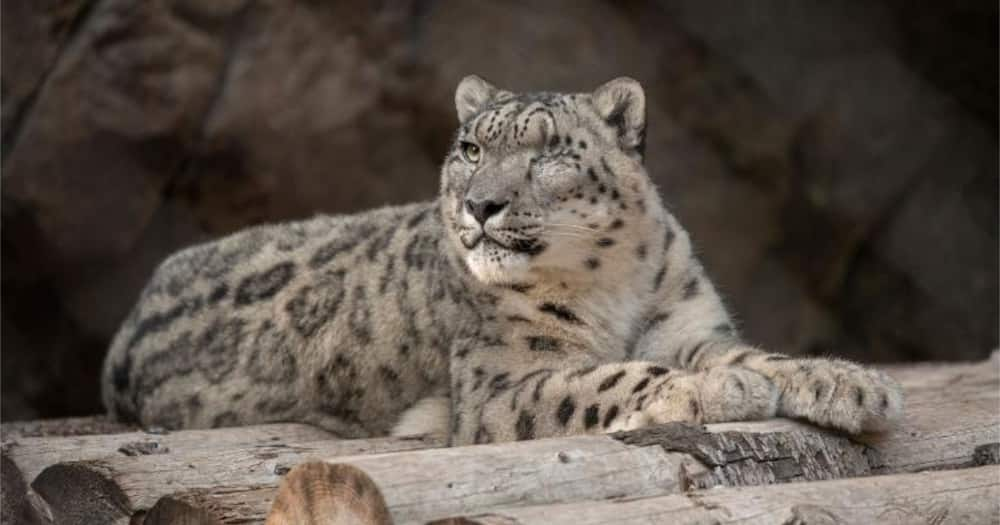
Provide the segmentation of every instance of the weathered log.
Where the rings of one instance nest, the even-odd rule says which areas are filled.
[[[17,466],[4,455],[0,459],[0,524],[13,524],[36,525],[50,522],[44,508],[44,504],[27,486],[21,473]]]
[[[903,386],[908,391],[915,388],[926,389],[938,389],[968,378],[994,376],[1000,369],[1000,350],[994,350],[988,359],[982,361],[964,362],[929,362],[887,365],[881,368],[887,372]]]
[[[495,509],[488,513],[437,521],[432,525],[565,525],[670,523],[675,524],[803,524],[870,523],[909,525],[921,523],[938,525],[957,524],[994,524],[1000,521],[1000,468],[991,466],[969,469],[868,477],[851,479],[741,488],[727,488],[695,491],[683,494],[647,498],[592,501]]]
[[[842,435],[788,420],[710,425],[706,428],[674,424],[607,436],[584,436],[551,440],[334,459],[361,468],[379,484],[395,520],[402,522],[426,520],[482,509],[523,504],[541,504],[663,494],[694,488],[755,485],[963,467],[994,462],[1000,437],[1000,417],[994,409],[1000,402],[1000,379],[995,360],[973,366],[959,365],[960,372],[950,375],[943,369],[931,382],[907,381],[908,407],[904,423],[894,432],[884,436],[869,436],[859,443]],[[181,492],[161,499],[160,503],[203,510],[221,522],[262,522],[275,493],[275,487],[253,486],[242,487],[230,486]]]
[[[22,437],[4,441],[3,452],[20,470],[26,482],[30,483],[47,467],[61,462],[93,460],[118,457],[166,454],[182,455],[190,451],[204,451],[221,448],[242,448],[285,443],[309,442],[335,438],[332,434],[312,426],[301,424],[270,424],[247,427],[206,430],[190,430],[170,432],[129,432],[99,435],[81,435],[70,437]]]
[[[928,363],[894,368],[889,371],[902,383],[906,392],[906,416],[901,425],[889,436],[863,437],[859,440],[871,448],[871,464],[876,473],[912,472],[980,465],[988,461],[989,452],[1000,447],[1000,352],[994,352],[989,360],[977,363],[941,364]]]
[[[608,436],[583,436],[563,439],[367,456],[342,456],[424,448],[441,443],[406,444],[372,449],[373,440],[355,451],[328,443],[307,443],[292,447],[220,447],[212,453],[196,450],[52,465],[35,482],[35,489],[46,498],[57,516],[69,517],[79,505],[95,501],[115,503],[107,508],[94,507],[86,516],[130,517],[160,503],[146,519],[152,524],[166,506],[191,509],[222,522],[262,522],[276,491],[279,474],[305,460],[325,457],[359,467],[377,481],[396,520],[421,520],[516,504],[542,504],[630,496],[665,494],[693,488],[768,484],[971,466],[995,461],[1000,440],[1000,417],[993,409],[1000,401],[1000,378],[996,359],[975,365],[943,365],[907,376],[907,369],[899,370],[908,393],[906,419],[896,432],[855,442],[839,434],[788,420],[711,425],[707,428],[670,425]]]
[[[204,446],[191,446],[149,455],[106,457],[91,460],[63,462],[47,467],[36,477],[31,486],[48,504],[57,523],[82,524],[126,522],[134,516],[151,508],[158,498],[172,492],[201,488],[221,488],[229,484],[243,487],[266,486],[273,489],[292,466],[310,458],[319,459],[349,455],[370,454],[443,446],[442,441],[423,437],[401,438],[381,438],[366,440],[327,440],[294,443],[272,438],[260,440],[247,433],[248,427],[212,430],[201,438]],[[222,441],[229,441],[227,445],[219,446]]]
[[[396,521],[428,519],[500,505],[523,503],[540,503],[610,497],[652,495],[683,490],[679,483],[689,457],[682,454],[668,453],[657,447],[640,447],[628,445],[606,436],[579,436],[568,438],[429,450],[416,453],[342,457],[333,461],[358,467],[370,476],[381,490]],[[275,487],[265,488],[258,486],[243,490],[196,490],[161,499],[160,503],[174,505],[184,504],[207,511],[222,523],[263,522],[276,493]],[[151,525],[159,523],[147,519],[146,523]]]
[[[2,453],[4,464],[4,492],[5,509],[16,503],[22,508],[30,502],[36,507],[36,514],[47,515],[48,508],[28,486],[46,467],[63,462],[168,453],[182,454],[195,449],[204,452],[218,448],[247,447],[332,439],[332,435],[315,427],[299,424],[280,424],[262,425],[237,429],[197,430],[170,432],[149,431],[145,432],[131,431],[133,427],[99,418],[76,418],[11,424],[3,442]],[[92,435],[90,431],[111,431],[107,434]],[[58,437],[25,437],[23,436],[54,436]]]
[[[89,417],[82,417],[24,421],[5,422],[0,425],[0,438],[4,441],[26,437],[65,436],[74,436],[100,434],[108,434],[134,431],[139,429],[135,425],[108,420],[107,416],[91,416]]]

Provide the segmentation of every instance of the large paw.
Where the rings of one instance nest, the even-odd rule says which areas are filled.
[[[775,369],[769,374],[781,387],[781,399],[779,405],[779,415],[804,418],[820,425],[841,429],[851,433],[871,432],[888,430],[902,415],[903,399],[901,389],[897,382],[883,372],[865,368],[846,361],[818,359],[804,360],[787,360],[774,363]]]
[[[711,369],[704,373],[701,395],[705,423],[714,423],[765,419],[776,416],[779,397],[779,392],[774,383],[758,372],[736,367],[722,367]]]
[[[650,389],[650,393],[638,399],[633,413],[608,431],[629,430],[655,424],[673,422],[712,423],[772,418],[777,412],[778,392],[773,383],[761,374],[747,369],[722,367],[692,374],[671,374]]]

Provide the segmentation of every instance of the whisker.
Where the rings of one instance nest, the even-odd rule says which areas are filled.
[[[546,223],[544,227],[553,227],[566,228],[584,231],[589,232],[600,232],[600,229],[594,228],[572,224],[558,223]]]
[[[545,235],[548,237],[556,237],[576,239],[589,241],[593,238],[588,236],[578,234],[571,232],[560,232],[556,231],[554,232],[549,232]]]

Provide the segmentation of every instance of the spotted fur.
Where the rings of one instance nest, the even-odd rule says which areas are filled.
[[[498,89],[477,77],[467,77],[455,93],[460,126],[443,164],[437,201],[256,228],[180,252],[162,264],[114,340],[104,369],[104,400],[114,417],[174,428],[290,421],[312,422],[348,438],[381,435],[392,431],[442,433],[455,445],[629,429],[664,421],[718,422],[786,415],[853,432],[883,429],[900,415],[902,400],[897,384],[880,372],[837,360],[792,359],[742,343],[714,288],[692,251],[687,233],[665,207],[644,168],[645,100],[641,87],[631,79],[616,79],[587,94],[513,93]]]

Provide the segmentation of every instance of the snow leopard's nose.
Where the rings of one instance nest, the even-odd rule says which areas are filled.
[[[466,199],[465,204],[468,212],[483,226],[489,218],[497,214],[509,205],[509,201],[498,202],[493,200],[482,200]]]

